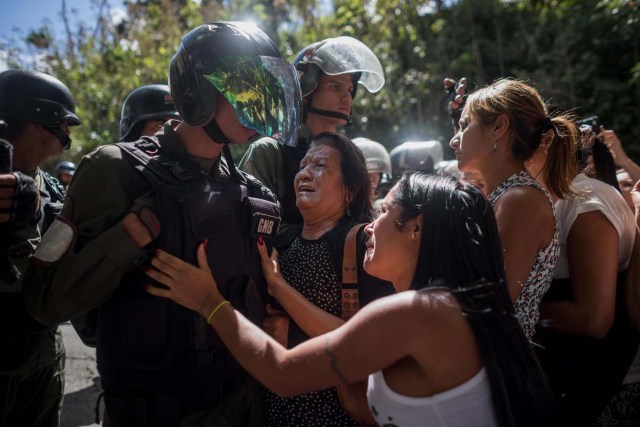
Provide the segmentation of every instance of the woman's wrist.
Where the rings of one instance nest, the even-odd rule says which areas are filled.
[[[214,307],[206,318],[208,324],[212,324],[211,323],[214,317],[221,308],[225,305],[229,304],[231,303],[227,300],[223,300],[219,303],[215,305],[217,306]]]
[[[198,312],[203,318],[207,319],[215,308],[221,303],[225,301],[224,297],[217,292],[215,292],[203,300],[203,302],[199,308]]]
[[[283,291],[287,289],[290,286],[282,276],[280,276],[275,280],[274,280],[271,288],[273,293],[273,296],[277,299],[279,299],[282,295]]]

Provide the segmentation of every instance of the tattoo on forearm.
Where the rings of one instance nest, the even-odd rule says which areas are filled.
[[[345,384],[349,382],[338,367],[337,360],[336,356],[331,349],[329,342],[329,337],[326,337],[326,343],[325,352],[330,360],[331,367],[340,380]]]

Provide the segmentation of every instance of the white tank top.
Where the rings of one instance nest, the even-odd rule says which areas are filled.
[[[431,396],[415,398],[401,395],[388,388],[381,370],[369,376],[367,395],[370,407],[377,423],[380,426],[409,427],[417,426],[430,427],[490,427],[497,426],[493,408],[489,382],[484,366],[479,372],[466,382],[446,391]]]

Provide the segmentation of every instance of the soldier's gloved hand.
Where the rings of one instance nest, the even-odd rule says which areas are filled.
[[[0,223],[11,223],[23,225],[34,224],[40,219],[40,195],[35,181],[30,177],[19,172],[0,173]]]
[[[156,240],[160,234],[161,230],[161,223],[154,209],[154,200],[152,196],[148,194],[137,199],[127,215],[123,220],[123,225],[128,235],[139,248],[143,248]]]
[[[457,82],[450,78],[444,78],[444,85],[448,100],[448,111],[451,118],[453,127],[457,131],[459,126],[458,123],[468,95],[467,92],[467,79],[464,77]]]

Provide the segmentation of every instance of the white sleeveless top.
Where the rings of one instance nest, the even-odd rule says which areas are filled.
[[[485,367],[467,381],[449,390],[430,396],[417,398],[400,395],[389,388],[381,370],[369,376],[367,396],[371,410],[378,426],[411,427],[415,426],[432,427],[488,427],[497,426],[497,422],[494,414],[489,382]]]

